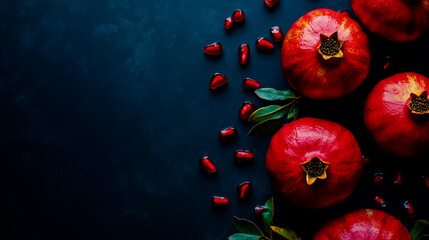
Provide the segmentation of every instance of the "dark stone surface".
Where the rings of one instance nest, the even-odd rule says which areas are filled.
[[[253,43],[260,36],[269,37],[269,28],[277,24],[286,32],[292,23],[302,15],[315,8],[350,9],[348,0],[324,0],[282,1],[275,9],[267,9],[261,1],[228,0],[206,1],[184,0],[151,1],[133,0],[43,0],[0,0],[0,229],[1,239],[222,239],[233,233],[232,215],[258,220],[253,214],[253,205],[264,203],[273,193],[264,169],[264,157],[271,137],[246,137],[250,126],[238,119],[237,110],[244,101],[249,100],[262,107],[263,103],[241,87],[243,77],[257,78],[265,87],[289,89],[280,69],[280,46],[270,53],[258,52]],[[364,177],[353,195],[343,203],[323,210],[299,210],[276,196],[276,213],[274,221],[277,225],[293,227],[305,239],[310,239],[315,230],[328,220],[354,209],[374,207],[372,199],[376,193],[384,196],[389,205],[387,210],[409,226],[411,222],[401,214],[402,202],[409,200],[414,204],[419,218],[429,218],[428,190],[423,188],[420,176],[429,173],[422,163],[428,158],[412,159],[395,158],[378,151],[364,129],[362,117],[362,105],[370,89],[381,79],[396,72],[413,71],[429,76],[428,36],[411,43],[392,43],[369,34],[373,61],[368,79],[354,94],[341,100],[327,101],[301,100],[301,116],[319,117],[337,122],[350,129],[359,140],[363,153],[372,157],[373,163],[365,169]],[[198,159],[208,153],[218,166],[219,174],[212,179],[202,175],[198,168]],[[238,148],[252,149],[256,155],[255,163],[247,166],[237,166],[232,159],[232,153]],[[223,22],[238,7],[246,12],[246,22],[227,33],[223,28]],[[208,89],[208,82],[213,72],[222,72],[230,78],[227,88],[215,94]],[[236,197],[236,185],[245,180],[252,181],[255,191],[250,201],[241,204]],[[239,128],[239,138],[230,144],[221,144],[217,138],[218,130],[229,125]],[[202,51],[203,46],[214,41],[222,42],[225,53],[219,58],[207,58]],[[251,45],[251,58],[247,67],[240,67],[237,57],[237,48],[243,41]],[[210,202],[211,195],[224,195],[230,197],[230,204],[225,211],[213,211]],[[371,175],[378,171],[385,171],[388,182],[386,189],[377,189],[371,183]],[[405,184],[400,189],[392,186],[392,177],[398,169],[403,171]],[[394,62],[390,72],[381,71],[385,55],[391,55]]]

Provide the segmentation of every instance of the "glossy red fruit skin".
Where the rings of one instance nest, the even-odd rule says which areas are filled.
[[[254,154],[251,150],[237,149],[234,154],[234,158],[235,162],[240,164],[245,163],[251,162],[254,158]]]
[[[412,240],[412,238],[405,226],[396,218],[382,211],[373,209],[363,209],[351,212],[350,212],[326,224],[314,235],[313,240],[341,240],[339,239],[348,240]]]
[[[385,181],[384,176],[384,174],[382,173],[376,173],[374,176],[374,182],[378,187],[382,187],[383,186]]]
[[[274,26],[270,28],[270,34],[272,38],[275,43],[279,43],[283,41],[284,39],[284,34],[282,30],[279,26]]]
[[[333,205],[345,199],[352,193],[358,182],[362,174],[362,157],[359,146],[352,133],[340,125],[330,121],[312,118],[303,118],[294,121],[283,126],[272,138],[266,157],[266,169],[274,189],[293,204],[303,208],[321,208]],[[318,157],[319,159],[331,163],[327,171],[327,179],[318,179],[313,185],[308,185],[306,181],[306,177],[300,166],[300,164],[314,157]]]
[[[210,158],[209,156],[205,155],[199,161],[199,166],[202,171],[209,174],[213,174],[217,172],[217,168],[216,166]]]
[[[369,42],[365,33],[356,21],[336,11],[328,9],[316,9],[304,15],[293,24],[286,35],[281,52],[281,63],[284,76],[295,90],[305,96],[316,99],[333,99],[348,95],[360,86],[368,74],[370,65],[370,59]],[[345,41],[341,49],[344,55],[344,58],[339,58],[324,60],[317,51],[317,48],[321,42],[320,37],[320,33],[329,36],[338,31],[338,39]]]
[[[270,7],[270,8],[276,5],[279,1],[280,0],[264,0],[264,4],[268,7]]]
[[[382,208],[385,208],[387,205],[384,199],[379,196],[375,196],[377,197],[374,197],[374,200],[377,205],[378,206]]]
[[[227,30],[230,30],[232,27],[234,22],[233,21],[231,17],[227,17],[225,20],[224,24],[224,28]]]
[[[373,138],[380,148],[385,151],[395,155],[407,157],[418,155],[428,151],[429,141],[429,121],[428,114],[420,116],[416,116],[408,109],[407,105],[411,99],[410,94],[414,93],[418,95],[425,91],[429,91],[429,79],[416,73],[401,73],[389,77],[379,82],[371,91],[365,103],[364,110],[364,120],[366,127]]]
[[[403,204],[405,211],[406,209],[407,215],[407,216],[412,218],[415,217],[415,211],[413,205],[408,201],[407,201]]]
[[[246,78],[244,79],[243,80],[243,87],[244,89],[248,89],[255,90],[260,88],[261,86],[261,84],[257,81],[251,78]]]
[[[238,51],[239,63],[242,65],[246,65],[248,61],[249,57],[250,51],[249,45],[246,43],[244,43],[239,46]]]
[[[242,201],[247,200],[250,196],[252,192],[252,183],[250,181],[246,181],[241,183],[237,186],[237,195],[238,199]]]
[[[204,52],[208,55],[217,56],[221,54],[222,54],[223,50],[222,44],[219,42],[214,42],[210,44],[209,44],[204,47]]]
[[[229,204],[229,199],[227,197],[221,196],[213,196],[211,199],[213,207],[218,208],[224,207]]]
[[[254,213],[260,215],[258,214],[262,214],[263,209],[264,211],[264,206],[262,205],[256,205],[254,208]]]
[[[237,138],[238,134],[238,131],[236,127],[231,126],[220,130],[219,133],[219,139],[222,141],[228,141]]]
[[[245,14],[243,10],[239,9],[238,9],[234,11],[232,15],[232,20],[237,23],[243,22],[245,19]]]
[[[256,49],[257,48],[261,50],[270,50],[274,48],[273,42],[272,44],[267,38],[263,37],[259,37],[255,42]]]
[[[416,39],[423,35],[429,28],[429,0],[386,0],[380,1],[370,0],[351,0],[351,5],[355,14],[361,21],[366,28],[379,36],[391,41],[411,41]]]
[[[239,117],[243,120],[247,120],[252,113],[257,109],[256,105],[249,101],[245,101],[241,106],[239,110]]]
[[[402,172],[401,174],[401,172],[397,172],[395,181],[394,182],[395,185],[397,186],[401,186],[403,182]]]
[[[215,73],[211,78],[209,84],[210,89],[215,90],[219,89],[227,84],[228,80],[228,78],[223,74],[219,73]]]

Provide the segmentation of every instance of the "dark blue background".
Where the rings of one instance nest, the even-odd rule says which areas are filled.
[[[284,0],[274,9],[267,9],[261,0],[211,1],[181,0],[90,0],[0,0],[0,233],[3,239],[222,239],[235,232],[232,225],[232,215],[258,220],[253,214],[253,205],[264,203],[273,193],[264,169],[264,157],[271,137],[246,137],[250,126],[238,119],[237,110],[244,101],[251,100],[259,106],[265,104],[241,87],[243,77],[257,78],[266,88],[291,89],[282,76],[280,65],[280,45],[269,53],[258,52],[253,45],[258,36],[269,36],[269,28],[278,24],[286,33],[293,21],[314,8],[350,9],[349,0]],[[429,76],[428,36],[411,43],[391,43],[370,34],[372,63],[369,77],[355,93],[343,99],[332,101],[319,101],[304,99],[300,102],[301,116],[319,117],[337,122],[350,129],[358,139],[364,153],[373,159],[373,163],[366,167],[362,181],[352,196],[341,204],[323,210],[304,210],[295,208],[276,196],[275,224],[293,227],[305,239],[310,239],[315,230],[328,220],[355,209],[375,206],[372,200],[375,194],[383,195],[390,206],[385,210],[400,218],[408,227],[412,222],[402,214],[402,202],[412,200],[420,218],[429,218],[428,191],[422,185],[421,176],[429,172],[420,166],[428,158],[401,159],[379,152],[365,131],[362,118],[362,105],[371,88],[381,79],[397,72],[412,71]],[[208,153],[218,166],[219,174],[214,178],[207,178],[198,170],[198,159]],[[227,33],[223,27],[224,19],[238,7],[246,12],[246,22]],[[248,166],[236,166],[231,155],[238,148],[252,149],[256,155],[255,162]],[[234,187],[245,179],[254,183],[254,193],[249,202],[238,203]],[[209,92],[208,83],[213,72],[222,72],[229,77],[228,87],[217,93]],[[221,144],[217,136],[219,129],[232,125],[239,129],[239,139],[229,144]],[[203,45],[220,40],[225,48],[221,58],[207,58],[203,52]],[[243,41],[251,45],[251,59],[247,67],[239,66],[236,49]],[[210,202],[211,195],[224,195],[230,197],[230,204],[225,211],[213,211]],[[377,189],[371,183],[371,176],[378,171],[386,172],[388,183],[384,189]],[[403,170],[405,184],[400,189],[392,186],[392,177],[398,169]],[[382,71],[385,55],[392,55],[393,63],[391,70]]]

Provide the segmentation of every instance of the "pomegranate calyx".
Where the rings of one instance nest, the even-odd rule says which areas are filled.
[[[338,39],[338,32],[335,32],[329,36],[323,35],[325,34],[320,34],[320,43],[318,47],[317,48],[317,52],[322,56],[324,60],[328,60],[332,58],[343,58],[344,55],[342,50],[341,49],[345,42],[345,41]]]
[[[429,113],[429,100],[427,91],[425,91],[420,94],[421,95],[416,95],[415,93],[411,93],[410,96],[411,100],[407,105],[413,114],[421,115]]]
[[[313,157],[312,159],[304,162],[300,164],[301,168],[305,172],[306,176],[306,181],[308,185],[312,185],[317,179],[326,179],[327,177],[327,173],[326,171],[330,164],[330,163],[321,160],[317,157]]]

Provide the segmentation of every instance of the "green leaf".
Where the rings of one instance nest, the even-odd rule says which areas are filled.
[[[293,121],[297,120],[298,116],[298,114],[299,110],[297,106],[296,105],[292,107],[289,111],[287,118],[288,121]]]
[[[286,114],[286,110],[285,106],[275,105],[270,105],[268,106],[259,108],[249,116],[248,121],[253,122],[259,123],[271,119],[277,119],[284,116]]]
[[[265,100],[272,101],[283,100],[295,98],[295,96],[293,92],[289,90],[281,91],[282,90],[277,90],[273,88],[260,88],[256,90],[255,89],[255,94],[260,98]]]
[[[248,135],[249,136],[260,136],[268,134],[281,126],[282,121],[282,117],[278,117],[280,118],[269,119],[263,122],[261,122],[255,125],[249,130]]]
[[[275,226],[271,226],[271,230],[275,232],[280,235],[289,240],[301,240],[301,239],[292,229],[288,228],[282,228]]]
[[[262,216],[264,225],[265,228],[264,228],[267,233],[271,233],[271,227],[273,219],[274,211],[273,197],[271,197],[265,204],[262,212]]]
[[[237,233],[235,234],[234,234],[228,237],[228,240],[258,240],[263,238],[263,237],[255,235],[242,233]]]
[[[421,220],[416,220],[416,221],[413,227],[410,232],[411,236],[412,236],[413,240],[417,240],[421,234],[425,233],[425,232],[429,231],[429,220],[425,220],[419,219]]]
[[[264,236],[263,232],[262,232],[256,224],[248,220],[243,218],[239,218],[235,216],[233,218],[233,223],[238,232],[243,233],[255,235],[260,236]]]

